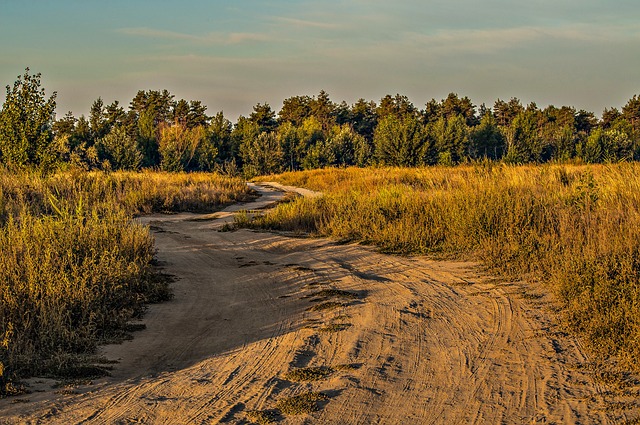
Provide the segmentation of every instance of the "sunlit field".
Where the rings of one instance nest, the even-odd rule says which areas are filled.
[[[581,335],[593,352],[603,359],[613,354],[628,366],[640,369],[640,165],[633,163],[591,166],[565,165],[528,166],[510,166],[487,163],[473,166],[418,168],[329,169],[290,173],[263,178],[325,192],[325,196],[317,199],[302,198],[279,206],[274,212],[263,216],[250,225],[264,228],[304,232],[336,239],[375,245],[385,252],[404,254],[424,254],[454,256],[477,259],[488,268],[510,278],[535,280],[553,291],[564,306],[563,313],[570,327]]]
[[[12,173],[0,170],[0,394],[12,390],[11,378],[40,374],[56,376],[71,376],[100,373],[99,367],[87,368],[81,358],[94,351],[98,343],[120,338],[124,335],[129,320],[142,314],[145,303],[164,300],[170,297],[166,279],[161,279],[152,267],[154,242],[148,228],[131,219],[137,214],[154,212],[211,211],[229,203],[248,199],[250,195],[243,180],[202,173],[135,173],[69,172],[44,177],[36,173]]]

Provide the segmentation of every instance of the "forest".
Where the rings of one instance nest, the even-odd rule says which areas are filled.
[[[208,116],[207,107],[199,100],[176,99],[168,90],[140,90],[126,107],[118,101],[106,105],[100,97],[93,102],[88,116],[75,117],[71,112],[56,118],[56,93],[46,96],[39,74],[31,74],[28,68],[7,90],[5,102],[0,113],[0,162],[11,167],[33,167],[43,169],[72,168],[110,170],[136,170],[147,168],[169,171],[217,171],[249,177],[279,172],[332,167],[383,165],[392,166],[452,165],[487,160],[516,164],[555,162],[600,163],[636,160],[640,158],[640,96],[634,94],[620,110],[614,107],[604,109],[599,119],[594,113],[569,106],[539,108],[534,102],[524,106],[519,99],[496,100],[492,107],[474,105],[471,99],[452,93],[442,100],[431,99],[420,109],[404,95],[386,95],[378,102],[360,99],[352,105],[333,102],[325,91],[313,96],[302,95],[286,98],[277,113],[268,103],[257,103],[248,116],[240,116],[234,124],[221,112]]]

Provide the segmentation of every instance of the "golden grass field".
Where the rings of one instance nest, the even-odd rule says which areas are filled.
[[[100,370],[82,370],[81,356],[93,352],[97,343],[123,335],[128,320],[141,314],[144,303],[165,299],[170,295],[166,283],[155,274],[151,266],[154,253],[154,242],[148,228],[131,219],[135,214],[159,211],[211,211],[229,203],[249,198],[249,192],[243,180],[209,174],[127,173],[71,172],[45,176],[34,173],[11,173],[0,169],[0,308],[0,393],[12,391],[10,378],[41,374],[72,376],[85,373],[99,374]]]
[[[305,232],[345,241],[354,241],[378,246],[382,251],[403,254],[431,254],[478,259],[489,269],[512,278],[537,280],[556,295],[563,305],[563,313],[570,328],[579,333],[592,352],[604,360],[612,354],[626,366],[640,369],[640,164],[512,166],[488,163],[473,166],[416,168],[329,169],[289,173],[264,178],[324,192],[323,198],[303,198],[279,206],[275,212],[262,217],[252,225],[265,228]]]

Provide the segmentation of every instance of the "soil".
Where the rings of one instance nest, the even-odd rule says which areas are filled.
[[[284,196],[275,184],[255,186],[262,196],[255,202],[207,215],[184,214],[147,216],[139,219],[153,227],[159,259],[165,273],[175,276],[173,301],[151,305],[141,323],[147,326],[130,341],[103,347],[100,354],[116,362],[109,377],[54,390],[50,380],[31,379],[32,394],[0,401],[0,423],[107,424],[203,424],[216,423],[245,424],[258,419],[286,424],[521,424],[525,423],[606,424],[633,417],[632,410],[622,409],[623,398],[613,399],[611,388],[588,372],[588,359],[577,340],[563,332],[552,308],[554,300],[538,286],[522,282],[505,282],[487,275],[476,263],[384,255],[369,247],[327,240],[245,230],[221,231],[239,209],[263,209]],[[279,409],[291,396],[321,391],[305,412],[283,414]]]

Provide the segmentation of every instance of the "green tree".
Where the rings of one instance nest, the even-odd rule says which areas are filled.
[[[134,114],[139,117],[143,111],[150,111],[154,117],[154,124],[158,129],[161,124],[169,124],[173,123],[175,102],[174,97],[168,90],[158,91],[152,91],[154,90],[144,91],[140,90],[132,100],[129,107]]]
[[[172,172],[205,169],[212,167],[217,151],[211,142],[207,138],[206,132],[203,127],[188,128],[186,125],[174,124],[174,125],[161,127],[159,141],[160,165],[161,169]]]
[[[108,124],[109,129],[117,125],[123,126],[127,126],[128,124],[127,114],[122,106],[120,106],[119,101],[115,100],[112,104],[106,106],[104,110],[104,115]]]
[[[425,108],[421,113],[422,119],[424,124],[427,125],[436,122],[442,115],[441,108],[441,104],[433,98],[428,102],[426,103]]]
[[[302,125],[303,121],[311,115],[311,106],[310,106],[312,99],[308,96],[295,96],[286,99],[283,101],[283,105],[278,114],[278,122],[283,123],[288,122],[297,127]]]
[[[262,132],[255,138],[248,139],[241,145],[240,150],[244,163],[243,169],[246,175],[250,176],[271,174],[281,171],[283,162],[283,152],[277,138],[275,133],[271,132]]]
[[[257,138],[260,133],[258,124],[243,116],[240,116],[237,121],[231,133],[231,150],[234,154],[239,166],[243,166],[243,156],[241,153],[241,149],[242,145],[246,144]]]
[[[208,129],[209,138],[218,151],[218,161],[221,163],[235,162],[235,158],[238,153],[234,149],[231,140],[232,131],[233,127],[231,122],[225,118],[222,111],[219,111],[211,120]]]
[[[54,137],[52,129],[56,104],[56,92],[47,98],[44,90],[41,86],[41,74],[30,75],[27,67],[24,74],[17,79],[12,87],[6,85],[6,98],[0,113],[0,161],[6,163],[20,166],[29,165],[48,167],[54,164],[57,159],[54,152],[50,149]]]
[[[449,118],[443,116],[434,123],[429,126],[428,130],[434,143],[434,148],[439,158],[438,162],[444,165],[456,164],[464,160],[467,155],[469,148],[469,131],[466,123],[466,119],[461,115],[454,115]]]
[[[356,149],[358,149],[358,155],[363,156],[363,145],[367,145],[364,137],[356,133],[348,124],[334,126],[326,139],[320,140],[312,146],[304,160],[304,167],[308,169],[319,168],[330,166],[337,166],[342,167],[356,164]],[[359,158],[362,163],[367,160],[364,158]]]
[[[374,137],[375,151],[375,157],[382,165],[405,166],[415,166],[423,164],[425,161],[429,146],[427,134],[424,127],[416,116],[412,115],[407,115],[404,119],[400,119],[392,113],[381,119],[376,129]]]
[[[330,143],[329,139],[325,140],[324,139],[319,141],[309,148],[302,162],[303,169],[317,169],[326,167],[332,165],[336,162],[335,152],[332,145]]]
[[[640,137],[640,96],[634,95],[627,103],[622,109],[622,114],[625,119],[630,123],[633,130],[633,136]]]
[[[603,161],[603,150],[606,144],[605,139],[604,130],[601,128],[595,128],[584,142],[578,144],[576,148],[576,155],[586,163],[599,163]]]
[[[576,112],[574,108],[565,106],[557,108],[551,104],[537,115],[538,119],[538,132],[542,141],[543,149],[541,157],[541,161],[557,160],[562,161],[566,161],[575,156],[575,150],[578,136],[576,130]]]
[[[356,133],[350,125],[346,124],[339,126],[334,126],[328,140],[328,142],[333,152],[334,161],[329,165],[340,166],[350,166],[356,164],[356,148],[367,143],[363,140],[364,137]]]
[[[317,97],[312,98],[309,104],[311,115],[313,115],[321,125],[324,132],[328,133],[335,123],[335,118],[336,106],[330,99],[328,94],[323,90],[321,90]]]
[[[103,101],[100,97],[94,101],[90,109],[89,117],[89,121],[91,128],[92,136],[95,141],[102,138],[108,134],[110,130],[111,126],[107,119],[106,114],[106,109]]]
[[[68,112],[64,117],[55,121],[52,125],[52,130],[55,136],[62,136],[64,135],[68,136],[72,136],[75,130],[75,126],[78,120],[73,116],[72,112]]]
[[[505,152],[505,140],[497,125],[496,121],[491,113],[486,113],[481,119],[479,125],[474,128],[470,134],[470,156],[475,159],[484,158],[495,160],[502,158]]]
[[[475,107],[468,97],[459,98],[456,93],[450,93],[446,99],[442,100],[440,110],[441,116],[450,119],[457,116],[462,116],[464,119],[467,126],[474,126],[478,124]]]
[[[394,97],[387,95],[381,99],[376,111],[377,115],[380,120],[387,116],[392,115],[400,119],[411,116],[412,117],[418,116],[419,112],[418,110],[408,98],[407,96],[396,94]]]
[[[187,126],[189,111],[189,103],[183,99],[178,100],[172,108],[173,116],[172,122],[183,126]]]
[[[521,103],[520,100],[514,97],[509,100],[509,102],[506,102],[499,99],[494,103],[493,112],[495,118],[498,125],[502,127],[509,126],[512,122],[520,113],[524,112],[524,108]]]
[[[301,169],[300,168],[305,151],[301,139],[302,132],[290,122],[286,121],[279,125],[277,132],[277,137],[283,152],[283,159],[286,169],[290,171]]]
[[[604,129],[607,129],[611,127],[615,121],[619,119],[622,115],[617,108],[605,108],[602,114],[601,124]]]
[[[319,143],[324,143],[325,139],[325,135],[321,122],[313,115],[303,121],[303,124],[298,129],[298,137],[301,154],[302,152],[301,166],[306,169],[313,168],[313,164],[315,163],[315,159],[306,160],[306,156],[308,156],[312,151],[317,158],[319,150],[315,148]]]
[[[540,111],[530,108],[518,114],[513,120],[509,126],[503,128],[503,133],[506,139],[507,151],[505,161],[518,164],[541,161],[544,147],[543,139],[539,136],[538,127],[539,117]]]
[[[108,134],[96,142],[96,147],[100,158],[103,162],[105,168],[117,170],[135,170],[139,168],[143,158],[143,156],[138,149],[137,142],[127,134],[126,129],[121,125],[115,125]]]
[[[365,137],[369,142],[373,141],[374,132],[378,122],[378,117],[376,111],[376,103],[372,101],[368,102],[361,98],[351,107],[350,122],[355,132]]]
[[[153,110],[150,109],[142,111],[137,121],[137,140],[140,151],[142,155],[142,161],[141,165],[144,167],[154,167],[159,165],[160,159],[158,139],[158,131],[155,125],[155,114]]]
[[[190,100],[189,103],[189,109],[186,122],[187,127],[192,128],[199,127],[205,127],[209,124],[210,118],[206,113],[207,107],[197,100]]]
[[[261,104],[259,103],[253,107],[253,112],[249,115],[249,120],[257,125],[260,132],[271,132],[275,130],[277,126],[276,116],[274,111],[273,111],[268,103]]]
[[[628,132],[615,128],[611,128],[604,131],[604,144],[602,154],[604,161],[609,162],[629,161],[634,159],[634,143]]]

